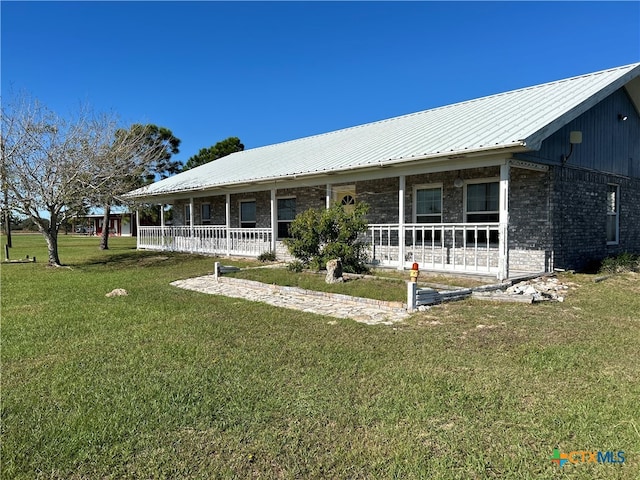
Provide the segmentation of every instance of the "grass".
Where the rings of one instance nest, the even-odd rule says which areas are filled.
[[[515,478],[637,479],[640,473],[640,363],[637,358],[640,341],[640,275],[624,273],[597,283],[584,274],[570,277],[578,286],[564,302],[530,305],[467,301],[451,303],[414,316],[397,326],[371,326],[224,297],[211,296],[169,287],[169,281],[212,272],[213,258],[134,251],[132,239],[111,239],[111,251],[100,252],[97,239],[61,236],[61,257],[71,268],[47,268],[43,263],[2,265],[2,452],[1,479],[183,478],[422,478],[455,479]],[[567,464],[561,469],[548,460],[556,447],[567,453],[574,450],[625,451],[625,464]],[[15,236],[12,257],[47,256],[41,236]],[[126,288],[127,297],[104,297],[113,288]]]
[[[272,266],[268,268],[253,268],[227,274],[228,276],[284,286],[296,286],[304,289],[335,293],[387,301],[407,302],[407,291],[406,282],[410,273],[387,269],[374,269],[368,276],[347,275],[344,283],[338,284],[326,284],[325,279],[326,272],[312,272],[307,270],[299,273],[289,271],[284,267],[276,267]],[[444,275],[422,272],[418,282],[420,286],[445,287],[472,287],[486,284],[491,282],[457,276]]]

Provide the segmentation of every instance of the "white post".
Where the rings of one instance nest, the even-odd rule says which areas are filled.
[[[417,286],[417,282],[407,282],[407,308],[408,312],[413,312],[416,308]]]
[[[271,191],[271,201],[270,199],[271,207],[271,226],[272,234],[271,245],[271,249],[274,253],[276,250],[276,241],[278,230],[277,213],[276,190],[274,187]]]
[[[405,209],[405,200],[406,178],[403,174],[399,178],[398,203],[398,222],[399,226],[398,237],[398,258],[399,262],[398,266],[398,270],[404,270],[405,254],[405,232],[404,228],[405,220],[404,222],[405,217],[404,213]]]
[[[160,210],[161,230],[161,245],[164,250],[165,244],[165,227],[164,208],[164,204],[160,204]]]
[[[329,209],[331,206],[331,199],[332,189],[331,184],[327,184],[326,187],[326,197],[325,201],[326,205],[325,204],[326,209]]]
[[[498,272],[497,277],[501,282],[509,277],[509,262],[508,235],[509,213],[509,197],[510,166],[507,160],[500,168],[499,210],[499,251]]]
[[[136,220],[136,248],[139,249],[140,247],[140,224],[139,211],[137,208],[135,212]]]
[[[231,233],[230,231],[231,225],[230,194],[227,192],[225,202],[225,208],[226,230],[226,255],[230,257],[231,245]]]
[[[194,198],[190,197],[189,201],[190,201],[189,205],[190,215],[190,238],[189,242],[190,248],[190,252],[194,253],[195,249],[195,244],[196,244],[194,236],[194,219],[195,215],[194,208]]]

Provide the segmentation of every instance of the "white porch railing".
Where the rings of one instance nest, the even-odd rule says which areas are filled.
[[[499,223],[470,224],[466,223],[448,223],[444,224],[405,224],[402,231],[399,224],[369,224],[366,241],[370,244],[370,253],[373,264],[409,268],[413,262],[418,262],[421,269],[467,272],[476,272],[497,273],[499,266]]]
[[[418,262],[421,269],[478,273],[497,273],[499,269],[499,223],[470,224],[466,223],[448,223],[444,224],[405,224],[401,231],[400,224],[369,224],[365,240],[369,244],[371,264],[410,269],[412,262]],[[137,241],[138,248],[145,249],[223,255],[238,255],[255,257],[272,249],[272,230],[268,228],[228,228],[218,225],[205,226],[199,225],[192,228],[188,226],[139,226]]]
[[[268,228],[232,228],[228,229],[224,226],[214,225],[199,225],[194,227],[186,226],[139,226],[137,241],[137,248],[142,249],[161,250],[192,253],[257,256],[264,252],[272,250],[272,230]]]

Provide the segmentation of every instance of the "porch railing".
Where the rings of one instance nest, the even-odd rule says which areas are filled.
[[[409,267],[414,262],[418,262],[421,268],[428,268],[433,270],[494,273],[498,271],[499,263],[499,223],[472,224],[468,223],[446,223],[442,224],[405,224],[401,230],[400,224],[369,224],[366,240],[369,244],[372,263],[386,266]]]
[[[364,241],[368,244],[371,262],[375,265],[410,268],[413,262],[418,262],[421,269],[467,272],[496,273],[499,268],[499,223],[472,224],[468,223],[447,223],[443,224],[406,224],[401,228],[399,224],[369,224]],[[228,228],[219,225],[203,226],[199,225],[192,228],[188,226],[140,226],[138,233],[138,248],[195,253],[230,255],[257,256],[272,249],[272,230],[268,228]]]
[[[194,253],[257,256],[264,252],[271,250],[272,232],[270,228],[232,228],[228,229],[224,226],[216,225],[199,225],[194,227],[186,226],[141,226],[138,231],[137,247],[143,249],[161,250]]]

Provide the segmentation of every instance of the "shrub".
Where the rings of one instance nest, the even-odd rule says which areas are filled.
[[[366,245],[359,240],[361,235],[367,231],[367,223],[365,216],[368,211],[368,205],[360,201],[355,207],[352,213],[348,213],[341,205],[335,204],[330,208],[321,210],[311,209],[297,215],[291,224],[289,232],[291,237],[283,241],[291,254],[304,265],[317,270],[324,268],[327,261],[333,258],[341,258],[344,272],[359,273],[367,271]]]
[[[257,260],[264,263],[265,262],[271,262],[276,260],[276,253],[273,251],[268,251],[261,253],[257,258]]]
[[[615,273],[621,273],[631,271],[640,271],[640,255],[637,255],[626,252],[613,257],[608,257],[603,260],[600,267],[600,272],[612,274]]]
[[[304,264],[301,261],[295,260],[287,264],[287,270],[291,272],[298,273],[302,272],[304,268]]]

